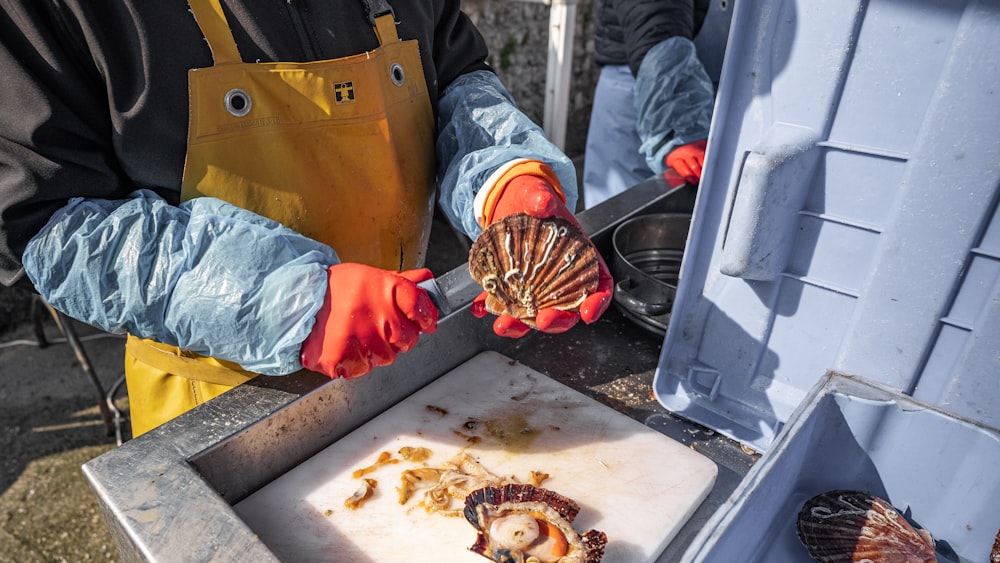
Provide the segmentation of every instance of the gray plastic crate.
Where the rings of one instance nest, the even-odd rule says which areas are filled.
[[[736,1],[706,159],[670,320],[653,386],[655,396],[668,409],[765,453],[747,477],[696,538],[683,560],[733,562],[812,561],[794,533],[794,521],[805,499],[836,488],[866,490],[889,500],[942,541],[938,554],[985,562],[1000,524],[1000,285],[1000,52],[1000,1],[907,0]]]
[[[996,426],[1000,423],[1000,187],[1000,69],[994,55],[1000,51],[1000,1],[791,0],[736,3],[706,160],[673,311],[654,384],[655,394],[665,407],[764,452],[810,388],[828,370],[868,377],[954,412]]]
[[[832,489],[861,489],[885,499],[930,532],[938,543],[939,561],[987,562],[1000,524],[1000,479],[996,478],[1000,460],[1000,432],[960,418],[880,385],[836,375],[823,378],[789,423],[772,449],[755,465],[739,487],[703,529],[683,558],[687,560],[727,563],[781,562],[786,563],[814,561],[796,537],[795,520],[804,500]]]

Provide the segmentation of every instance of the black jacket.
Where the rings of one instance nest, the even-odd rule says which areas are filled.
[[[179,198],[188,124],[187,69],[212,66],[212,54],[184,0],[0,0],[0,216],[0,283],[11,284],[22,274],[20,259],[27,242],[70,197],[123,198],[137,188],[152,188],[175,204]],[[225,12],[244,61],[306,61],[339,58],[373,49],[379,45],[360,0],[223,0]],[[435,110],[439,92],[460,74],[487,68],[485,42],[459,7],[459,0],[392,0],[400,38],[418,40],[431,100]]]
[[[595,61],[600,65],[629,65],[633,75],[637,74],[640,65],[647,51],[667,38],[678,36],[693,39],[700,29],[708,10],[709,0],[599,0],[595,37]]]

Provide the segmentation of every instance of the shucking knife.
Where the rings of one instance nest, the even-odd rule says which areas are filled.
[[[438,284],[436,278],[417,283],[418,286],[426,291],[433,305],[438,309],[440,317],[446,316],[453,311],[452,305]]]

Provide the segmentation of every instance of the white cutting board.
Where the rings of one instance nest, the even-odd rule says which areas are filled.
[[[396,490],[402,470],[425,465],[437,468],[463,450],[478,459],[487,470],[498,475],[512,475],[526,483],[532,469],[550,474],[543,486],[575,500],[582,507],[573,525],[580,533],[592,528],[606,532],[609,541],[603,563],[654,561],[710,491],[717,474],[716,464],[701,454],[586,396],[500,354],[484,351],[320,452],[234,506],[239,516],[282,561],[404,562],[484,562],[488,560],[467,550],[475,542],[476,530],[463,518],[426,512],[414,499],[400,506]],[[348,510],[343,503],[361,484],[351,473],[373,463],[384,450],[399,460],[399,448],[422,446],[432,450],[432,457],[421,464],[406,462],[383,466],[367,476],[379,481],[373,497],[357,510]]]

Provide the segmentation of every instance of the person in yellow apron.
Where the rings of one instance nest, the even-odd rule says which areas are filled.
[[[437,313],[417,283],[432,276],[423,267],[438,180],[442,208],[456,226],[474,238],[486,224],[516,212],[572,217],[576,185],[572,165],[516,108],[493,74],[481,69],[457,74],[433,104],[419,40],[401,40],[397,27],[420,16],[411,14],[396,16],[386,2],[357,0],[357,9],[377,37],[378,46],[337,58],[302,62],[243,62],[234,31],[248,26],[239,4],[225,9],[219,0],[189,0],[194,18],[210,49],[215,64],[188,71],[188,118],[180,203],[175,206],[147,189],[116,200],[79,197],[58,210],[24,249],[24,269],[38,291],[57,309],[108,331],[127,331],[126,372],[134,437],[260,374],[282,375],[304,367],[335,377],[357,377],[390,362],[436,328]],[[577,313],[540,314],[539,330],[563,332],[580,320],[593,323],[607,307],[612,282],[605,269],[601,287]],[[529,329],[514,318],[502,317],[493,325],[498,334],[517,337]],[[435,37],[440,21],[422,37]]]
[[[434,183],[433,118],[415,41],[399,41],[391,11],[373,18],[380,45],[375,51],[338,59],[305,63],[243,63],[218,0],[189,0],[189,4],[214,56],[215,66],[189,71],[190,122],[181,197],[185,200],[205,196],[215,197],[269,218],[337,250],[341,260],[394,270],[406,270],[422,265],[432,222]],[[255,376],[233,364],[184,354],[180,349],[129,336],[126,348],[126,372],[133,432],[139,434]],[[435,318],[431,304],[423,303],[424,312],[414,312],[417,330],[430,330]],[[370,370],[362,358],[353,358],[354,369],[341,366],[341,375],[359,375]],[[375,365],[389,363],[394,355],[391,347],[371,362]],[[410,326],[411,337],[397,348],[411,348],[416,332]],[[430,275],[416,273],[411,282]],[[344,189],[358,185],[367,190]]]

